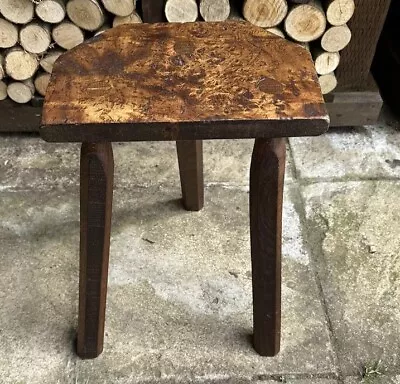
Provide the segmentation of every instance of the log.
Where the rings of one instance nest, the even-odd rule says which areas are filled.
[[[5,74],[4,65],[4,59],[2,55],[0,53],[0,80],[4,78]]]
[[[113,27],[117,27],[119,25],[125,24],[129,24],[142,23],[142,20],[138,14],[134,11],[131,15],[125,17],[117,16],[114,18],[113,23]]]
[[[52,36],[54,41],[61,47],[68,50],[80,44],[84,41],[84,35],[82,30],[78,26],[71,22],[65,21],[55,27],[52,32]]]
[[[311,42],[321,37],[326,28],[326,19],[325,14],[319,2],[314,0],[306,4],[296,5],[291,8],[286,19],[285,18],[284,26],[286,33],[294,40],[300,42]]]
[[[14,23],[19,24],[25,24],[29,22],[33,19],[34,13],[34,6],[32,0],[0,0],[0,12],[4,18]]]
[[[127,16],[129,15],[135,10],[136,6],[136,0],[101,0],[105,9],[109,12],[117,16]]]
[[[197,4],[195,0],[167,0],[165,7],[165,13],[166,17],[169,22],[194,22],[198,17],[198,9]]]
[[[41,96],[45,96],[47,87],[49,83],[51,75],[49,73],[45,72],[37,75],[35,79],[34,84],[36,90]]]
[[[55,50],[48,52],[40,61],[40,63],[39,63],[43,70],[44,70],[48,73],[51,73],[55,62],[58,58],[58,57],[64,52],[60,50]]]
[[[255,25],[262,27],[269,28],[274,27],[281,23],[286,16],[288,11],[288,5],[286,0],[245,0],[243,7],[243,15],[246,20]]]
[[[321,46],[325,51],[330,52],[336,52],[340,51],[346,47],[350,43],[352,34],[350,30],[346,24],[342,26],[334,26],[327,29],[323,36],[321,40]]]
[[[97,36],[101,34],[107,30],[111,28],[110,25],[106,24],[102,24],[104,25],[96,31],[94,35],[95,36]]]
[[[7,52],[4,59],[5,71],[12,79],[20,81],[22,80],[26,80],[32,77],[38,68],[39,64],[38,59],[36,55],[25,51],[19,47],[14,47]]]
[[[33,84],[31,79],[22,82],[16,81],[18,82],[12,82],[8,84],[7,91],[8,96],[15,102],[23,104],[29,102],[32,98],[35,92],[35,88]]]
[[[5,100],[7,97],[7,85],[4,81],[0,80],[0,100]]]
[[[21,45],[27,52],[39,54],[46,52],[49,47],[51,43],[51,37],[50,30],[48,25],[33,22],[26,25],[21,28],[19,36]]]
[[[326,17],[329,23],[334,26],[338,26],[346,24],[350,20],[354,13],[355,9],[355,5],[354,0],[325,0],[324,4],[326,13]]]
[[[10,48],[17,44],[18,40],[18,28],[12,23],[2,18],[0,18],[0,48]]]
[[[199,9],[200,7],[200,13],[204,20],[212,22],[215,21],[225,21],[229,17],[230,11],[230,5],[229,0],[200,0]]]
[[[333,91],[337,86],[337,81],[336,77],[334,73],[330,73],[325,75],[319,76],[319,81],[321,88],[322,94],[327,94]]]
[[[71,21],[79,27],[85,30],[94,31],[100,28],[104,24],[105,18],[102,7],[100,5],[96,0],[70,0],[67,4],[66,8],[67,14]]]
[[[276,27],[272,27],[274,28],[268,28],[266,29],[267,31],[272,33],[283,38],[285,38],[285,36],[282,30]]]
[[[54,24],[55,23],[59,23],[63,21],[66,15],[66,11],[65,4],[64,0],[41,0],[36,6],[35,10],[36,14],[39,18],[45,22]]]
[[[312,55],[314,60],[316,71],[319,75],[325,75],[334,72],[337,68],[339,64],[340,60],[340,56],[339,52],[326,52],[319,48],[313,48],[312,51]]]

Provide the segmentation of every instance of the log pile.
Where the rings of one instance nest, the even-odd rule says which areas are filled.
[[[141,23],[142,19],[136,8],[136,0],[0,0],[0,101],[8,97],[19,103],[29,102],[35,94],[44,96],[54,63],[63,52],[72,48],[89,38],[99,34],[112,27],[127,23]],[[354,0],[165,0],[165,16],[169,22],[192,22],[198,20],[214,22],[229,19],[246,20],[275,34],[302,44],[309,49],[313,57],[323,93],[328,93],[334,90],[337,84],[335,71],[340,64],[340,51],[350,43],[351,32],[347,25],[355,10]]]
[[[8,97],[18,103],[29,103],[35,94],[44,96],[50,77],[54,63],[61,54],[95,35],[115,26],[126,23],[138,23],[143,22],[136,10],[136,0],[0,0],[0,101]]]
[[[306,44],[312,54],[323,94],[331,93],[337,86],[335,71],[340,64],[340,53],[349,43],[351,39],[351,32],[347,25],[355,10],[355,0],[244,0],[242,11],[244,19],[256,25],[267,28],[270,32],[283,36],[291,40],[302,44]]]

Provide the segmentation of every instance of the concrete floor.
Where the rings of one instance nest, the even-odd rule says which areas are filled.
[[[290,139],[284,204],[282,352],[275,358],[261,358],[254,352],[249,341],[252,330],[251,291],[248,218],[248,170],[252,146],[251,140],[205,142],[206,207],[199,213],[186,213],[179,205],[180,190],[174,143],[127,143],[114,145],[116,172],[105,345],[105,352],[97,360],[83,361],[74,356],[73,344],[77,319],[79,216],[79,145],[48,144],[33,136],[0,136],[0,272],[0,384],[183,383],[276,383],[311,384],[400,383],[400,136],[399,125],[388,113],[378,126],[333,131],[321,137]]]

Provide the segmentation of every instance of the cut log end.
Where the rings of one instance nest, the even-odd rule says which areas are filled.
[[[221,21],[225,21],[229,17],[230,11],[230,5],[229,0],[200,0],[200,13],[204,20],[212,22]]]
[[[327,0],[325,4],[326,4],[326,16],[329,23],[334,26],[339,26],[345,24],[350,20],[354,13],[355,9],[355,5],[354,0]]]
[[[324,34],[321,40],[321,46],[325,51],[330,52],[336,52],[340,51],[346,47],[350,43],[351,37],[351,32],[347,25],[343,25],[341,26],[335,26],[328,29]]]
[[[243,7],[243,15],[246,20],[255,25],[262,27],[269,28],[274,27],[281,23],[287,14],[288,10],[287,0],[245,0]]]
[[[330,74],[323,75],[319,77],[319,81],[322,93],[324,95],[329,93],[333,91],[337,86],[337,81],[336,77],[334,73],[330,73]]]
[[[36,90],[41,96],[45,96],[47,87],[49,83],[51,74],[47,73],[41,73],[37,75],[35,79],[34,84]]]
[[[21,45],[27,52],[39,54],[44,53],[49,47],[51,43],[51,37],[49,28],[43,24],[34,23],[30,23],[21,28],[20,33],[20,41]]]
[[[16,24],[25,24],[29,22],[33,19],[34,13],[34,6],[33,1],[29,0],[0,0],[0,12],[4,18]]]
[[[300,42],[310,42],[320,38],[326,29],[326,18],[323,10],[319,3],[315,1],[312,1],[307,4],[294,6],[289,12],[284,24],[286,33],[294,40]]]
[[[117,1],[113,0],[101,0],[105,9],[109,12],[117,16],[127,16],[131,14],[135,9],[135,1],[131,0],[121,0]]]
[[[71,49],[84,41],[84,36],[83,32],[79,27],[74,24],[70,22],[63,22],[55,27],[52,32],[52,36],[55,42],[61,47],[68,50]]]
[[[116,27],[123,24],[129,24],[142,23],[142,20],[139,15],[135,12],[134,12],[130,15],[125,17],[117,16],[114,18],[113,23],[113,27]]]
[[[96,0],[70,0],[67,4],[66,8],[68,16],[74,24],[85,30],[94,31],[98,29],[104,24],[105,18],[102,8]]]
[[[271,33],[280,37],[285,38],[285,36],[283,32],[283,31],[276,27],[272,27],[274,28],[267,28],[266,30]]]
[[[18,40],[18,28],[12,23],[4,19],[0,18],[0,48],[10,48],[17,44]]]
[[[39,64],[37,56],[31,53],[25,51],[19,47],[15,47],[6,53],[4,60],[5,71],[12,79],[22,81],[31,78],[34,74],[38,68]]]
[[[0,80],[0,100],[5,100],[7,97],[7,85],[4,81]]]
[[[340,56],[339,52],[327,52],[320,49],[313,49],[312,54],[314,60],[316,71],[319,75],[325,75],[334,72],[337,68],[339,64],[340,60]]]
[[[66,13],[65,5],[63,0],[41,0],[36,6],[36,14],[39,18],[45,22],[50,23],[58,23],[63,21],[65,17]]]
[[[29,80],[22,82],[12,82],[8,85],[7,89],[7,93],[10,98],[11,99],[16,102],[21,104],[28,103],[32,98],[34,94],[35,88],[31,80],[29,78]]]
[[[51,51],[44,56],[40,61],[40,65],[42,69],[46,71],[47,73],[51,73],[53,69],[54,64],[58,58],[63,52],[64,51],[58,50],[53,50],[55,51]]]
[[[195,0],[167,0],[165,7],[165,13],[166,17],[169,22],[194,22],[198,17],[198,9],[197,4]]]

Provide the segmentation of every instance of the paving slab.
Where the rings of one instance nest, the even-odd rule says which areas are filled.
[[[332,328],[341,370],[346,375],[357,375],[362,367],[380,362],[387,372],[398,374],[400,365],[400,236],[400,183],[391,181],[365,181],[363,182],[331,183],[321,183],[305,186],[302,190],[306,208],[308,239],[322,287]]]
[[[295,230],[295,225],[285,227],[285,238],[297,252],[284,251],[283,288],[283,323],[282,352],[275,358],[264,358],[257,355],[251,347],[252,317],[248,215],[248,194],[246,188],[210,187],[206,189],[206,207],[202,212],[190,213],[182,210],[179,201],[179,188],[162,187],[117,189],[115,193],[111,248],[105,350],[99,358],[91,361],[82,361],[73,354],[73,343],[77,320],[78,262],[79,227],[78,187],[56,190],[4,191],[0,193],[0,236],[2,245],[0,291],[0,381],[5,384],[26,383],[150,383],[187,382],[232,383],[276,380],[277,375],[335,376],[336,370],[325,318],[299,229]],[[285,218],[297,223],[295,184],[285,189]],[[318,379],[303,383],[332,384]]]
[[[80,143],[46,143],[36,135],[4,135],[0,136],[0,190],[9,189],[22,189],[33,188],[37,189],[60,188],[66,188],[79,183]],[[179,175],[176,152],[175,142],[136,142],[132,143],[114,143],[113,147],[115,163],[115,185],[128,187],[137,186],[145,187],[162,184],[173,186],[179,186]],[[204,141],[204,173],[205,183],[209,185],[224,183],[226,186],[249,185],[249,169],[254,140],[215,140],[213,141]],[[293,179],[290,154],[287,156],[288,164],[286,174],[286,181],[290,183]]]
[[[309,182],[336,180],[374,179],[381,178],[400,179],[400,136],[397,128],[386,124],[376,126],[370,126],[351,128],[332,129],[324,135],[316,137],[290,138],[290,144],[295,164],[297,177]]]
[[[357,377],[346,377],[344,381],[344,384],[400,384],[400,375],[394,376],[389,376],[385,374],[380,374],[382,375],[372,375],[362,378],[361,376]]]

